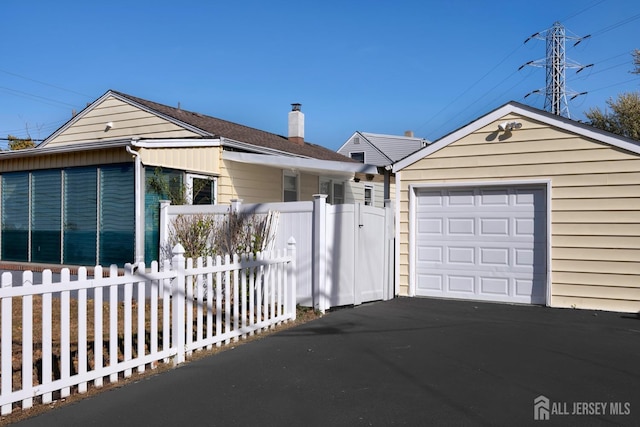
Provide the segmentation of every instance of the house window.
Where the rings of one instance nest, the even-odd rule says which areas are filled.
[[[61,228],[62,216],[61,209],[62,203],[61,194],[61,187],[62,179],[60,170],[39,170],[31,172],[31,213],[31,261],[43,263],[61,263]]]
[[[365,153],[363,152],[351,152],[350,155],[351,159],[355,160],[362,163],[365,163]]]
[[[358,137],[354,137],[353,139],[353,143],[356,144],[360,144],[360,138]]]
[[[6,173],[1,176],[1,223],[2,236],[0,253],[4,260],[28,262],[55,263],[82,265],[122,265],[133,260],[135,232],[134,191],[134,166],[129,163],[95,167],[97,166],[42,170],[28,172]]]
[[[335,181],[325,178],[321,178],[320,183],[319,190],[320,194],[327,194],[327,203],[332,204],[340,204],[344,203],[344,183]]]
[[[298,201],[298,178],[297,174],[285,172],[283,178],[283,201],[286,202],[294,201]]]
[[[342,182],[338,183],[339,182],[334,182],[333,185],[333,201],[332,199],[333,204],[343,204],[344,202],[344,185]]]
[[[1,254],[3,260],[14,261],[28,261],[29,239],[29,172],[19,172],[17,173],[4,174],[2,177],[2,202],[1,206],[2,210],[2,249]]]
[[[217,182],[216,178],[212,177],[192,174],[187,174],[187,179],[188,202],[194,205],[209,205],[216,204]]]
[[[367,206],[373,206],[374,200],[373,186],[369,185],[365,185],[364,190],[364,204]]]

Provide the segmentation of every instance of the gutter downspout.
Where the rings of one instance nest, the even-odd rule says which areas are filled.
[[[137,151],[132,149],[128,144],[124,149],[134,157],[135,161],[134,176],[135,174],[134,184],[135,188],[134,193],[135,203],[134,201],[135,223],[134,233],[135,237],[135,263],[144,262],[144,217],[142,214],[142,202],[144,195],[142,191],[142,183],[144,182],[142,178],[142,165],[140,155]],[[131,144],[135,143],[134,139]]]

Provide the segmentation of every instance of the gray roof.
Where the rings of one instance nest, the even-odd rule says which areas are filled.
[[[214,137],[222,137],[257,146],[289,153],[297,156],[313,158],[323,160],[330,160],[346,162],[352,162],[352,159],[319,145],[310,143],[305,141],[303,145],[298,145],[290,141],[286,137],[202,114],[168,106],[112,90],[107,93],[143,106],[150,110],[157,112],[199,129]]]

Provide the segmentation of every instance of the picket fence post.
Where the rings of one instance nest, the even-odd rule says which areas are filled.
[[[289,303],[288,310],[293,319],[290,320],[295,320],[297,315],[296,307],[297,299],[296,291],[297,293],[297,251],[295,238],[291,236],[288,241],[288,254],[291,259],[289,263],[288,276],[289,289],[288,292],[288,301]]]
[[[185,260],[184,256],[185,250],[182,245],[178,243],[173,249],[172,268],[177,274],[171,290],[172,318],[172,345],[176,350],[176,355],[174,359],[174,365],[185,362],[185,335],[186,331],[185,318]]]

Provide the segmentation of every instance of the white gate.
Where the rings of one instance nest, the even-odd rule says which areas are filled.
[[[376,300],[389,299],[394,296],[393,208],[390,203],[384,209],[358,204],[326,205],[326,195],[315,195],[313,202],[302,202],[246,204],[236,201],[230,206],[170,206],[167,201],[161,203],[161,220],[160,235],[161,247],[168,242],[170,222],[178,215],[209,214],[224,214],[230,209],[259,214],[263,214],[271,210],[280,212],[275,244],[280,245],[293,235],[297,243],[297,303],[304,306],[310,306],[323,311],[335,306],[354,305]]]

